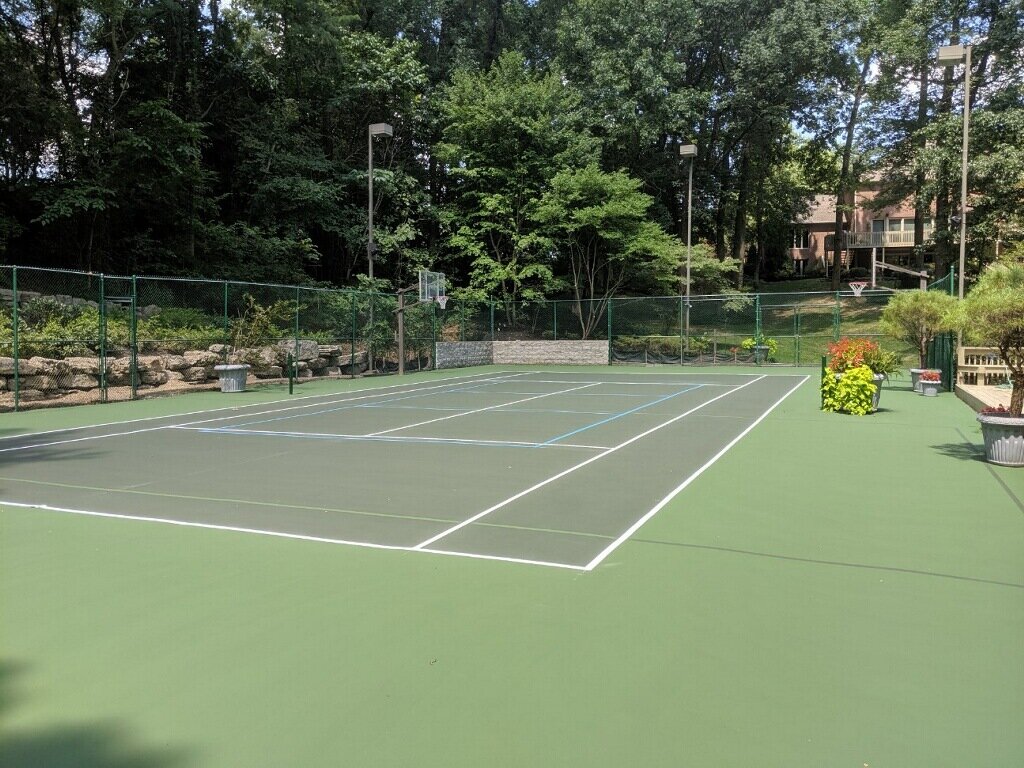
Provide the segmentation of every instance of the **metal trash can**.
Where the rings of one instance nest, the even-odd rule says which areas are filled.
[[[241,392],[245,391],[248,371],[250,367],[248,364],[223,364],[214,366],[215,373],[217,372],[219,380],[221,392]]]

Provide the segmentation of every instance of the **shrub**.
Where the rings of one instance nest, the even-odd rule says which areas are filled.
[[[883,311],[879,328],[886,334],[897,340],[914,344],[918,351],[921,369],[926,367],[927,349],[929,344],[938,333],[950,329],[954,323],[953,314],[958,301],[942,292],[917,290],[898,293],[892,297]]]
[[[871,412],[875,390],[874,374],[868,366],[860,365],[848,369],[838,378],[829,368],[824,370],[822,380],[822,394],[823,410],[830,412],[840,412],[855,415],[865,415]]]
[[[765,346],[769,349],[767,359],[771,362],[775,361],[778,348],[778,343],[774,338],[764,337],[759,340],[752,338],[745,339],[741,344],[742,348],[747,351],[753,351],[756,346]]]

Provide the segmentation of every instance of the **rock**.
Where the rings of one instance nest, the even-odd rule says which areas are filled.
[[[225,354],[231,354],[232,346],[223,344],[218,343],[212,344],[207,348],[209,352],[213,353],[219,357]]]
[[[323,357],[319,357],[314,360],[310,361],[309,365],[312,370],[317,371],[323,370],[324,368],[328,367],[330,363],[329,359]]]
[[[68,357],[65,361],[73,373],[78,373],[94,375],[99,375],[99,358],[87,357]]]
[[[140,318],[147,319],[153,317],[159,314],[162,309],[156,305],[146,305],[138,310]]]
[[[319,356],[324,357],[331,357],[341,355],[341,347],[338,345],[319,345]]]
[[[168,379],[167,372],[160,370],[142,370],[140,373],[140,383],[147,385],[158,386],[167,383]]]
[[[313,373],[309,368],[304,369],[300,369],[295,377],[300,379],[304,378],[312,378]]]
[[[174,370],[169,370],[165,372],[168,382],[174,382],[183,381],[184,377],[180,371]]]
[[[187,382],[204,382],[208,376],[207,368],[200,366],[188,368],[181,372],[183,380]]]
[[[13,358],[7,357],[0,357],[0,375],[12,375],[15,371],[15,362]]]
[[[262,379],[277,378],[281,378],[283,375],[283,368],[280,366],[266,366],[255,371],[255,376]]]
[[[0,377],[0,391],[3,391],[7,389],[7,379],[3,377]]]
[[[313,340],[299,339],[297,343],[293,340],[288,340],[280,341],[277,345],[284,355],[292,354],[294,358],[300,361],[308,361],[313,360],[320,356],[318,343]]]
[[[322,372],[323,375],[332,376],[341,375],[341,367],[334,365],[336,366],[330,366],[324,369]]]
[[[164,356],[163,359],[164,368],[169,371],[179,372],[191,366],[184,356],[170,354]]]
[[[138,370],[143,372],[147,371],[160,372],[164,371],[164,362],[163,357],[155,355],[151,356],[143,356],[141,355],[137,357],[137,364]]]
[[[36,371],[40,374],[47,375],[56,375],[70,370],[70,366],[63,360],[52,359],[37,356],[30,358],[29,363],[34,366]]]
[[[285,356],[279,347],[269,346],[261,348],[258,352],[258,356],[260,363],[264,366],[277,366],[282,364],[285,360]]]
[[[56,377],[48,375],[34,375],[22,377],[20,381],[20,387],[26,390],[38,390],[42,392],[53,391],[59,389],[59,383]]]
[[[109,362],[108,367],[108,379],[107,383],[111,385],[122,385],[130,383],[131,360],[128,356],[121,358],[117,358]]]
[[[95,388],[99,386],[99,381],[98,377],[82,373],[75,373],[63,378],[61,382],[64,388],[80,390],[87,390]]]
[[[211,351],[187,351],[182,355],[189,367],[203,366],[204,367],[211,367],[222,362],[221,356]]]
[[[44,394],[40,390],[28,388],[22,388],[18,394],[20,401],[32,401],[44,399]]]
[[[295,363],[295,365],[298,373],[302,373],[304,371],[310,371],[310,366],[308,362],[300,360]]]

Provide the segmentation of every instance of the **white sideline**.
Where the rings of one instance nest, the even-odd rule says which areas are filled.
[[[753,422],[710,459],[682,482],[649,511],[632,525],[584,567],[584,571],[591,571],[596,567],[658,512],[705,471],[715,463],[741,439],[751,431],[779,405],[811,377],[806,376],[789,390]]]
[[[488,508],[417,545],[414,549],[424,549],[439,540],[469,525],[499,509],[569,474],[609,455],[665,427],[670,425],[712,403],[763,379],[766,375],[761,375],[756,378],[714,397],[687,411],[661,423],[629,439],[548,478]]]

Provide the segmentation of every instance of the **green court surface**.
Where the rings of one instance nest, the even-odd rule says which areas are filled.
[[[523,766],[1020,766],[1024,761],[1024,473],[982,462],[974,414],[954,397],[920,398],[898,380],[883,392],[881,412],[862,418],[822,413],[813,369],[603,368],[481,368],[309,385],[294,394],[270,389],[6,415],[0,427],[0,766]]]

